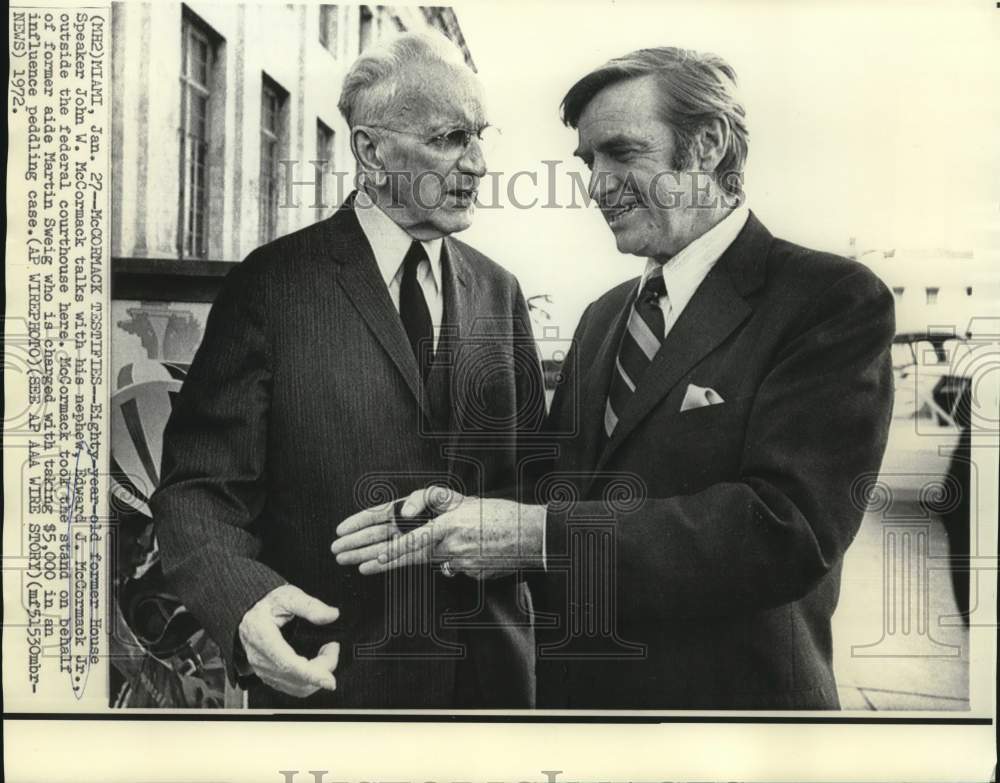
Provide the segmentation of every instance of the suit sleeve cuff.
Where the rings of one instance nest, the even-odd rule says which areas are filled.
[[[239,637],[239,627],[244,615],[263,597],[276,588],[287,583],[285,579],[262,563],[248,559],[240,561],[241,569],[220,567],[217,562],[211,570],[207,568],[201,573],[212,573],[214,578],[185,579],[186,584],[176,585],[177,591],[187,607],[203,625],[208,633],[218,644],[226,665],[227,674],[232,682],[236,682],[241,669],[241,647],[238,643]]]
[[[567,510],[554,509],[551,504],[546,504],[542,542],[542,553],[543,569],[549,571],[550,560],[554,558],[558,559],[566,556],[566,527],[568,512]]]

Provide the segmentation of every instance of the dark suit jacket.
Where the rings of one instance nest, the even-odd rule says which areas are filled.
[[[251,253],[227,278],[165,433],[162,484],[152,500],[165,571],[179,595],[220,644],[231,668],[239,623],[245,612],[269,591],[287,581],[341,610],[338,621],[322,628],[296,619],[284,630],[294,649],[310,657],[330,639],[342,643],[336,690],[298,701],[258,684],[250,692],[251,706],[318,707],[416,707],[529,706],[533,697],[530,615],[524,585],[510,579],[484,587],[463,576],[448,580],[429,567],[408,568],[385,577],[361,577],[355,567],[339,567],[329,550],[337,524],[351,513],[442,481],[468,494],[481,494],[512,481],[522,432],[540,429],[544,413],[539,364],[525,302],[514,277],[465,243],[445,239],[443,273],[446,324],[426,386],[350,201],[328,220],[279,239]]]
[[[752,215],[738,238],[719,260],[682,313],[624,411],[611,441],[603,438],[603,413],[613,365],[638,281],[621,284],[590,305],[582,317],[548,426],[561,437],[555,472],[538,489],[549,501],[546,543],[550,570],[533,593],[539,620],[538,706],[609,708],[837,708],[838,702],[832,668],[831,617],[837,604],[842,557],[861,523],[865,499],[862,484],[878,470],[886,442],[892,402],[890,346],[894,330],[893,296],[867,268],[845,259],[805,249],[775,238]],[[712,388],[725,399],[722,404],[680,412],[688,384]]]

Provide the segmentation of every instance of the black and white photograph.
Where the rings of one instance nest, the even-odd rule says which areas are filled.
[[[913,748],[955,731],[977,743],[925,779],[989,779],[995,772],[997,476],[1000,445],[1000,102],[1000,7],[989,3],[473,2],[442,6],[165,0],[73,9],[11,9],[5,372],[25,388],[5,398],[5,451],[4,598],[4,712],[101,715],[123,730],[163,715],[175,730],[337,730],[362,719],[389,738],[395,721],[475,723],[496,732],[583,723],[761,730],[914,728]],[[725,773],[653,759],[642,774],[582,754],[527,767],[517,780],[651,779],[762,779],[767,767]],[[907,755],[874,752],[876,766],[855,768],[863,779],[903,779],[929,769]],[[292,754],[260,780],[327,780]],[[772,779],[815,779],[820,768],[776,760]],[[447,780],[498,780],[483,758]],[[200,769],[215,779],[245,779],[208,758]]]

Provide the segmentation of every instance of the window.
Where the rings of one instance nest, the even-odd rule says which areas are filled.
[[[973,293],[973,287],[971,286],[967,286],[965,290],[968,297],[971,297]]]
[[[285,111],[288,93],[265,75],[262,85],[260,177],[260,239],[262,243],[269,242],[277,236],[278,224],[278,198],[280,189],[279,174],[279,162],[285,147],[286,125]]]
[[[192,17],[184,15],[182,23],[179,208],[178,253],[180,257],[204,258],[207,254],[207,244],[209,215],[208,184],[209,132],[211,124],[213,71],[216,63],[216,45],[210,30]]]
[[[316,160],[320,168],[315,172],[319,182],[316,189],[316,199],[315,203],[317,219],[323,218],[327,200],[322,183],[326,181],[329,173],[335,171],[335,132],[321,120],[317,119],[316,136]]]
[[[894,286],[892,289],[893,294],[897,299],[902,298],[905,288],[901,286]]]
[[[359,52],[363,52],[372,42],[374,23],[373,15],[369,6],[364,5],[360,7],[359,38]]]
[[[936,304],[938,300],[939,288],[937,287],[926,287],[926,304],[931,305]]]
[[[331,4],[321,4],[319,8],[319,40],[322,46],[335,56],[337,55],[338,43],[338,6]]]

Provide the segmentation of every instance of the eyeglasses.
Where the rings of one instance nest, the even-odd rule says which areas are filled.
[[[479,140],[482,152],[487,152],[494,147],[500,136],[500,130],[494,126],[486,125],[477,131],[465,128],[457,128],[434,136],[378,125],[363,126],[375,129],[419,139],[426,146],[436,154],[443,158],[461,157],[467,152],[474,139]]]

